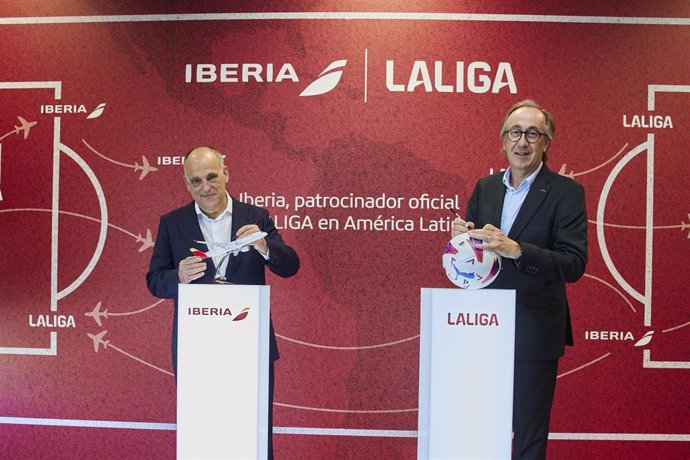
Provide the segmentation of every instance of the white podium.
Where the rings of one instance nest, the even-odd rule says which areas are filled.
[[[179,286],[178,304],[177,423],[177,459],[224,458],[266,458],[267,452],[269,335],[270,331],[269,308],[270,291],[268,286],[212,285],[183,284]]]
[[[511,290],[496,290],[428,289],[422,288],[421,296],[420,369],[418,427],[418,459],[510,459],[511,454],[515,316],[515,293]]]

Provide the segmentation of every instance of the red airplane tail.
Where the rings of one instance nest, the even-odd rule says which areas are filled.
[[[203,259],[208,258],[208,256],[206,253],[195,248],[190,248],[190,252],[195,256],[199,257]]]

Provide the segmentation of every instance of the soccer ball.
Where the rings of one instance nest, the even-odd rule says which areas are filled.
[[[443,266],[448,277],[458,287],[466,289],[481,289],[492,283],[497,277],[501,268],[501,257],[492,250],[476,248],[476,244],[482,244],[481,240],[470,237],[468,233],[462,233],[452,238],[447,244],[443,258]]]

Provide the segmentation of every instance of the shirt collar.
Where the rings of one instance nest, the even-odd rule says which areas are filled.
[[[195,211],[197,216],[201,216],[206,219],[210,221],[216,221],[220,220],[226,216],[231,216],[232,214],[233,203],[232,199],[227,191],[226,192],[227,200],[227,204],[225,209],[219,216],[214,219],[209,218],[200,208],[198,204],[195,201]]]
[[[540,162],[539,166],[535,171],[522,181],[517,188],[513,188],[510,184],[511,167],[509,167],[505,172],[502,181],[505,186],[509,189],[513,190],[517,190],[523,188],[529,188],[542,168],[543,166],[543,162]]]

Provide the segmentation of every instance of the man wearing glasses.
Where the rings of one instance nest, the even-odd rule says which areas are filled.
[[[219,152],[211,147],[200,147],[190,151],[184,158],[184,181],[193,201],[161,217],[149,269],[146,277],[149,290],[156,297],[174,299],[175,309],[173,320],[172,356],[175,373],[177,361],[177,307],[178,283],[213,283],[215,278],[235,284],[265,285],[265,267],[280,277],[290,277],[298,271],[300,263],[296,252],[285,244],[270,218],[267,210],[238,201],[231,197],[226,190],[228,171]],[[245,237],[260,231],[268,233],[265,237],[251,244],[256,251],[241,252],[236,256],[204,260],[190,254],[190,247],[196,240],[225,242]],[[269,379],[269,458],[272,458],[272,438],[273,362],[279,357],[275,335],[271,324]]]
[[[483,241],[482,246],[495,251],[505,259],[501,272],[491,287],[516,290],[515,372],[514,376],[513,439],[513,459],[545,459],[550,415],[556,382],[558,359],[564,354],[565,346],[574,344],[565,284],[577,281],[584,273],[587,260],[587,223],[584,190],[577,182],[552,172],[546,165],[547,155],[556,128],[551,114],[531,100],[523,100],[511,107],[505,116],[500,135],[503,151],[509,163],[508,170],[479,180],[469,201],[465,218],[458,218],[453,221],[452,236],[466,232]]]

